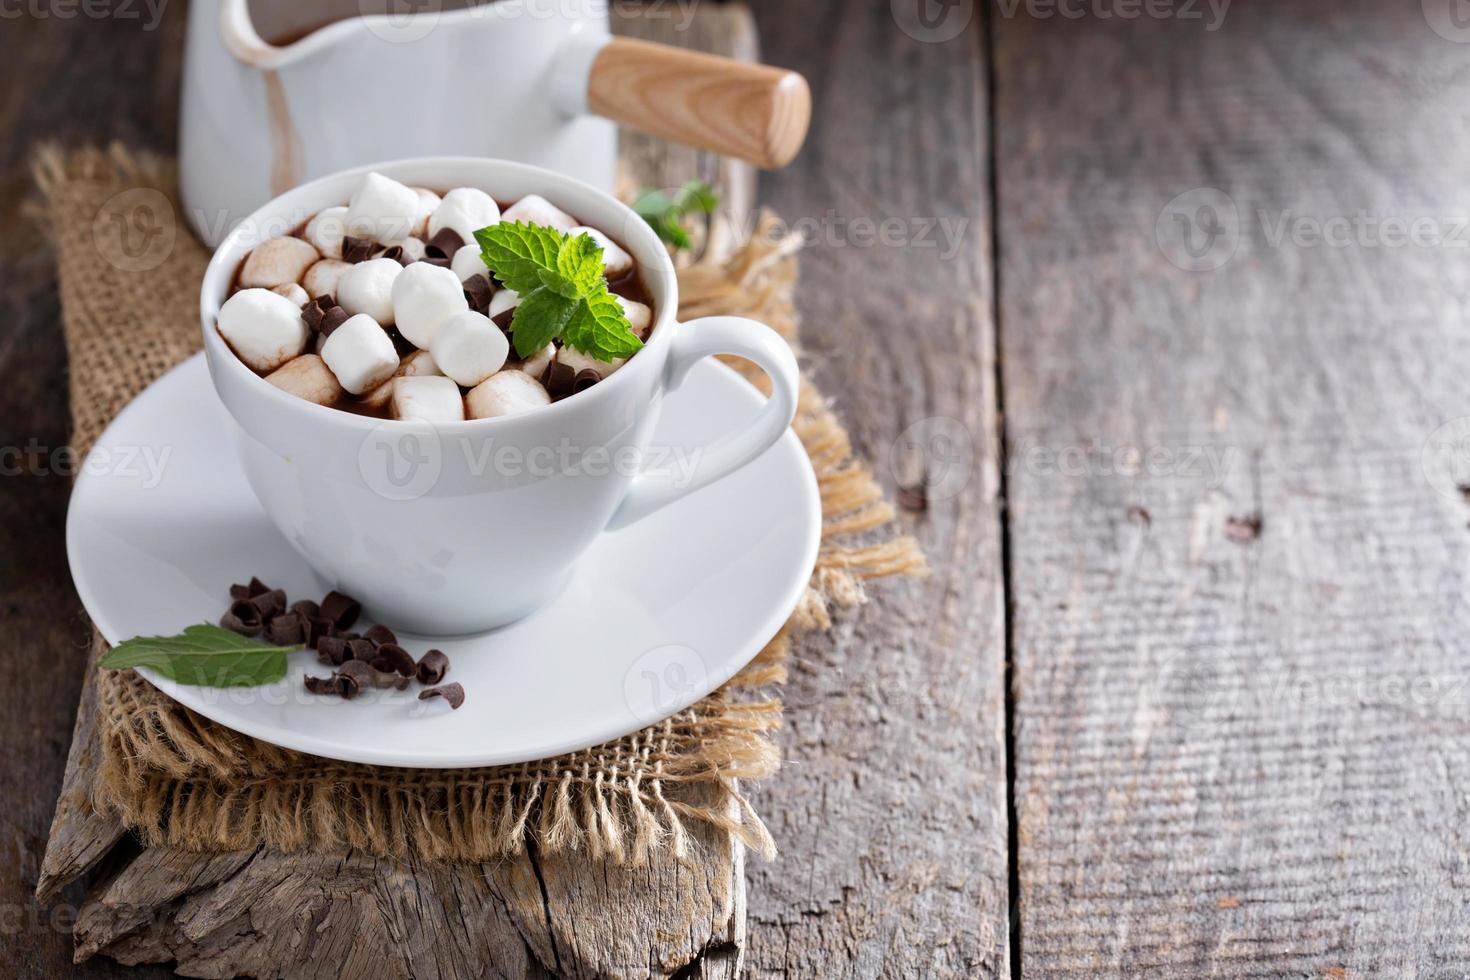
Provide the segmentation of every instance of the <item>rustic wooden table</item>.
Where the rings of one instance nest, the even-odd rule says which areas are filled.
[[[754,976],[1179,975],[1460,976],[1470,961],[1466,816],[1470,775],[1466,472],[1470,399],[1464,327],[1470,185],[1464,178],[1470,37],[1445,2],[1354,0],[1245,4],[1061,5],[1010,3],[891,4],[754,2],[766,60],[806,72],[816,96],[813,137],[791,169],[761,177],[760,199],[811,229],[800,300],[810,364],[888,483],[894,445],[929,447],[930,506],[905,518],[930,551],[936,575],[893,587],[804,653],[793,674],[782,773],[756,793],[783,857],[749,867],[745,965]],[[0,688],[0,773],[8,842],[0,868],[0,973],[53,978],[71,970],[66,910],[39,912],[30,898],[67,751],[88,630],[67,576],[61,536],[69,482],[48,450],[66,444],[66,383],[52,266],[42,238],[20,215],[32,141],[111,139],[167,151],[174,143],[183,5],[167,5],[162,21],[51,15],[7,20],[0,63],[0,366],[0,464],[0,591],[11,681]],[[143,975],[94,959],[81,975]],[[16,446],[37,460],[16,476]]]

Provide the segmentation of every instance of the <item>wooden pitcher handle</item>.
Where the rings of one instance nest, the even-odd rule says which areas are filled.
[[[736,157],[767,169],[783,167],[795,156],[804,141],[810,120],[811,96],[806,80],[796,72],[744,62],[627,37],[616,37],[604,45],[594,58],[588,78],[587,105],[592,112],[643,132]]]

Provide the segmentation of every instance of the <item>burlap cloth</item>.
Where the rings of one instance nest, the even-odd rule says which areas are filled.
[[[639,863],[657,846],[684,853],[688,821],[702,821],[725,829],[767,856],[775,853],[772,840],[736,781],[768,776],[780,765],[772,734],[781,722],[782,705],[769,691],[782,682],[793,637],[830,626],[829,610],[863,602],[863,579],[921,571],[924,561],[912,539],[893,533],[892,511],[867,467],[853,458],[847,434],[814,386],[805,381],[795,428],[818,475],[824,515],[823,542],[807,593],[779,635],[727,685],[673,718],[589,750],[522,765],[452,771],[391,769],[329,761],[288,751],[233,732],[171,701],[133,672],[103,671],[98,680],[102,759],[90,792],[94,806],[114,814],[146,842],[199,850],[337,848],[345,845],[382,855],[477,861],[520,852],[529,838],[546,851],[581,849],[595,856]],[[38,153],[34,169],[41,192],[39,215],[55,239],[70,376],[75,448],[84,454],[118,411],[161,374],[199,349],[198,288],[208,255],[180,220],[172,162],[113,149],[64,153],[49,147]],[[733,312],[763,320],[795,342],[796,243],[767,215],[759,231],[725,261],[690,265],[680,271],[681,318]]]

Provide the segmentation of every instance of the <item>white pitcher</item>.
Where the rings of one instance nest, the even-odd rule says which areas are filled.
[[[807,82],[795,73],[608,34],[607,0],[195,0],[190,4],[180,139],[181,194],[189,221],[210,246],[263,203],[305,180],[371,161],[448,154],[504,158],[545,166],[610,192],[616,171],[616,123],[748,160],[764,167],[781,167],[799,150],[811,112]]]

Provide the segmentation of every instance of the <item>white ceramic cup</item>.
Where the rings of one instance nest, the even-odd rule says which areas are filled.
[[[631,522],[746,465],[780,438],[794,417],[799,385],[797,363],[787,343],[767,326],[743,318],[720,316],[679,323],[677,281],[669,256],[655,233],[632,211],[609,195],[574,179],[530,165],[480,158],[436,157],[377,164],[323,177],[280,196],[243,221],[221,244],[207,268],[200,292],[204,348],[214,387],[231,418],[243,470],[266,512],[303,559],[338,588],[360,599],[374,618],[406,631],[442,635],[483,631],[521,618],[557,594],[585,549],[607,528]],[[437,425],[372,419],[306,402],[269,385],[241,362],[218,334],[215,321],[240,263],[261,238],[285,233],[321,208],[343,204],[368,170],[441,191],[460,186],[478,187],[504,203],[534,192],[621,242],[637,261],[655,309],[654,327],[643,349],[614,374],[582,393],[523,415]],[[654,471],[645,466],[664,454],[649,442],[666,393],[678,387],[695,361],[726,352],[756,362],[771,378],[773,394],[748,426],[684,457],[693,467]]]

